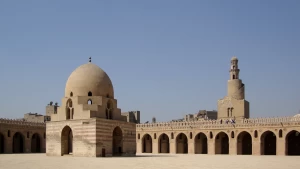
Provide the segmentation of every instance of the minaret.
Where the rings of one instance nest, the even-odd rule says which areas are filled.
[[[239,79],[239,72],[240,70],[238,68],[238,61],[237,57],[232,57],[231,62],[231,68],[229,72],[230,72],[230,80],[237,79]]]
[[[236,119],[236,120],[240,119],[249,118],[250,114],[250,103],[246,100],[245,99],[245,86],[239,76],[240,70],[238,67],[238,60],[236,57],[232,57],[231,62],[229,73],[230,73],[230,77],[228,81],[227,96],[226,96],[222,99],[218,100],[218,119]]]
[[[244,84],[243,84],[241,79],[239,79],[239,75],[240,69],[238,67],[238,61],[237,57],[232,57],[231,62],[231,67],[229,73],[230,71],[230,80],[228,80],[228,95],[226,96],[234,98],[238,100],[246,99],[245,98],[244,94],[245,86]]]

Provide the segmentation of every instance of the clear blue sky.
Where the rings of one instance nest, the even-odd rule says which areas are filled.
[[[173,0],[129,1],[125,0],[115,1],[110,0],[104,1],[89,0],[85,1],[74,0],[32,1],[13,0],[0,2],[0,117],[12,118],[23,117],[24,113],[32,112],[45,113],[45,106],[51,101],[61,103],[67,78],[74,69],[80,65],[88,62],[88,57],[92,56],[92,62],[98,65],[107,72],[113,83],[118,106],[123,111],[140,110],[142,121],[150,120],[154,115],[159,122],[183,117],[184,114],[197,112],[201,109],[217,109],[217,100],[223,98],[227,92],[227,82],[229,75],[230,58],[235,54],[240,60],[241,77],[246,86],[246,98],[250,103],[251,117],[285,116],[297,113],[300,109],[300,56],[300,1],[296,0],[281,1],[273,0],[255,1],[191,0],[185,1]]]

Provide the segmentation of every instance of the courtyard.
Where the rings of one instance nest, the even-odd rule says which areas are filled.
[[[237,155],[188,155],[190,154],[182,155],[150,155],[138,154],[137,157],[113,157],[99,158],[77,157],[68,156],[58,157],[49,157],[44,154],[4,154],[0,156],[0,168],[4,169],[61,169],[123,169],[194,169],[236,169],[293,169],[299,167],[299,157],[295,156],[259,156]]]

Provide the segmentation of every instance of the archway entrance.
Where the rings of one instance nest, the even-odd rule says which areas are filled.
[[[157,141],[159,141],[158,148],[159,149],[158,152],[161,153],[170,153],[169,146],[170,148],[169,141],[169,137],[164,133],[159,136],[159,140]]]
[[[195,154],[207,154],[208,150],[207,143],[207,138],[205,134],[203,133],[198,133],[195,138]]]
[[[32,135],[31,142],[31,152],[34,153],[40,153],[41,151],[41,141],[40,136],[36,133]]]
[[[286,137],[286,155],[292,155],[296,156],[295,155],[299,156],[300,154],[300,133],[298,131],[292,130],[294,131],[289,132]]]
[[[188,152],[188,145],[187,136],[185,134],[181,133],[176,137],[176,153],[179,154],[187,154]]]
[[[65,126],[62,131],[61,142],[61,151],[62,155],[68,154],[72,154],[73,152],[73,135],[72,130],[69,126]]]
[[[113,131],[113,155],[118,156],[118,155],[122,155],[123,149],[123,136],[122,131],[120,127],[115,127],[115,129]]]
[[[0,154],[4,153],[5,152],[4,150],[5,146],[4,143],[5,141],[4,136],[1,132],[0,134]]]
[[[229,138],[227,134],[223,132],[221,132],[217,134],[215,140],[215,154],[229,154]]]
[[[240,133],[237,138],[237,154],[240,155],[252,155],[252,138],[250,134],[248,132],[244,131]]]
[[[152,139],[150,135],[149,134],[145,134],[143,137],[142,142],[142,152],[145,153],[152,153]]]
[[[18,132],[14,134],[13,139],[13,153],[24,153],[24,136],[20,133]]]
[[[276,155],[276,136],[273,132],[269,131],[267,131],[263,133],[261,137],[261,155]]]

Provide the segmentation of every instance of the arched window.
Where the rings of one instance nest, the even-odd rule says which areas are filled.
[[[232,130],[231,134],[231,138],[234,138],[234,132]]]
[[[279,137],[282,138],[282,129],[280,129],[279,132]]]
[[[92,100],[90,98],[88,101],[88,105],[92,105]]]
[[[211,131],[210,133],[210,139],[214,138],[213,137],[213,135]]]
[[[156,139],[156,133],[154,133],[154,139]]]
[[[107,103],[106,108],[106,119],[113,119],[113,107],[111,102],[110,99]]]
[[[254,135],[255,139],[256,138],[258,137],[258,133],[257,130],[255,130]]]
[[[73,115],[72,117],[73,114],[72,110],[73,112],[72,107],[72,101],[73,100],[69,99],[66,104],[66,119],[68,120],[69,119],[73,119]]]
[[[233,75],[233,79],[235,79],[235,75]]]
[[[190,139],[192,139],[192,132],[190,132]]]
[[[171,135],[171,139],[174,139],[174,135],[172,131]]]
[[[109,94],[107,94],[106,97],[109,98]]]
[[[90,90],[88,93],[88,96],[92,96],[92,92]]]
[[[73,92],[71,92],[70,95],[70,97],[73,97]]]

